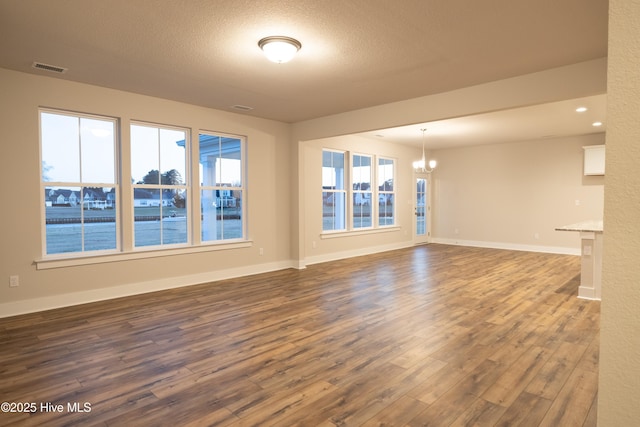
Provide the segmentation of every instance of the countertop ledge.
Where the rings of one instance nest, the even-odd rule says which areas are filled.
[[[555,228],[558,231],[568,231],[603,232],[603,220],[590,220],[572,224],[563,226]]]

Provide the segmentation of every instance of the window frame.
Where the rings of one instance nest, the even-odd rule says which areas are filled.
[[[120,122],[119,118],[105,115],[78,112],[55,108],[39,107],[38,112],[39,150],[39,172],[40,190],[39,197],[41,209],[41,258],[80,257],[93,257],[107,254],[120,253],[122,249],[122,222],[120,166]],[[44,154],[43,114],[63,116],[78,120],[78,181],[45,181],[44,168],[45,161]],[[77,251],[48,252],[47,209],[47,201],[42,199],[49,187],[56,187],[79,188],[80,232],[81,250]],[[82,166],[83,161],[82,150],[82,119],[101,121],[112,123],[113,165],[112,169],[113,177],[113,183],[93,181],[83,181]],[[106,188],[111,187],[114,195],[113,208],[115,225],[114,234],[115,243],[114,248],[90,250],[86,250],[85,228],[86,224],[84,208],[85,204],[85,189],[92,188]]]
[[[322,152],[323,157],[322,168],[324,168],[324,152],[331,152],[343,153],[345,160],[345,177],[344,190],[345,204],[344,215],[345,227],[341,229],[324,229],[324,209],[325,193],[335,191],[324,187],[324,178],[321,179],[322,183],[323,202],[321,218],[321,230],[320,237],[329,238],[353,235],[394,231],[400,228],[396,220],[397,212],[395,200],[397,199],[397,182],[396,178],[397,172],[397,159],[389,156],[385,156],[372,153],[365,153],[343,149],[338,149],[323,147]],[[354,190],[353,165],[355,156],[363,156],[371,159],[370,172],[371,176],[370,191]],[[354,205],[356,193],[370,193],[371,200],[371,226],[363,227],[354,227]],[[393,190],[381,192],[378,187],[379,163],[381,159],[391,161],[393,166]],[[388,194],[393,198],[392,211],[393,224],[380,225],[379,221],[380,210],[377,202],[380,194]]]
[[[193,209],[193,215],[199,219],[193,222],[194,226],[193,238],[200,245],[220,245],[229,243],[247,241],[248,237],[247,205],[248,207],[247,174],[248,170],[247,163],[247,152],[248,138],[243,135],[239,135],[223,132],[200,129],[198,132],[198,144],[193,143],[192,154],[194,159],[193,163],[200,167],[200,159],[201,155],[200,146],[200,136],[205,135],[239,140],[240,144],[240,186],[233,186],[217,185],[217,179],[215,185],[204,185],[200,177],[199,171],[193,173],[194,179],[198,183],[193,185],[192,198],[194,201],[194,205],[200,207],[200,209]],[[203,240],[203,227],[204,217],[199,214],[202,208],[202,197],[203,191],[238,191],[242,194],[240,212],[241,230],[241,237],[226,239],[224,237],[224,217],[222,218],[223,224],[223,239]]]
[[[350,220],[350,225],[352,230],[365,230],[374,228],[375,224],[374,218],[376,217],[374,198],[374,192],[373,185],[375,181],[374,164],[376,164],[375,155],[352,152],[350,156],[350,184],[351,194],[349,198],[351,202],[350,206],[351,212],[349,216]],[[355,186],[363,182],[355,183],[356,167],[362,167],[361,164],[356,165],[356,157],[366,158],[369,159],[369,173],[368,180],[369,190],[356,189]],[[360,206],[360,213],[363,213],[363,207],[368,204],[370,212],[370,225],[361,226],[356,226],[356,206]],[[357,204],[359,195],[361,203]],[[360,223],[362,223],[362,215],[360,216]]]
[[[396,226],[396,213],[397,215],[396,204],[397,197],[396,192],[396,159],[384,156],[376,156],[376,200],[378,200],[376,204],[377,211],[376,218],[377,227],[382,228]],[[393,168],[391,179],[393,183],[393,189],[389,191],[387,190],[380,190],[380,186],[378,182],[380,178],[380,161],[383,160],[390,161]],[[381,220],[380,198],[380,195],[388,195],[384,198],[391,198],[391,216],[394,221],[390,224],[380,224]]]
[[[129,171],[134,166],[133,151],[134,142],[131,129],[135,126],[158,130],[158,176],[159,182],[155,184],[141,184],[133,182],[133,170],[130,178],[131,184],[131,218],[132,232],[131,239],[133,251],[148,250],[176,247],[188,247],[193,245],[192,232],[191,199],[190,195],[192,186],[190,157],[191,143],[191,129],[183,127],[137,120],[130,120],[129,125]],[[136,202],[136,189],[148,191],[159,191],[160,202],[159,206],[160,212],[160,244],[136,245],[136,218],[135,214]],[[184,132],[184,146],[185,154],[183,184],[162,184],[162,178],[163,172],[170,172],[161,170],[162,163],[161,130]],[[165,206],[163,196],[164,191],[180,191],[186,196],[185,208],[186,238],[184,242],[164,243],[164,229],[166,220],[162,213],[165,207],[170,209],[170,205]]]
[[[38,107],[40,203],[41,209],[41,256],[35,260],[37,270],[72,266],[104,263],[135,259],[143,259],[176,254],[194,253],[252,247],[253,243],[248,237],[248,169],[247,165],[248,137],[231,133],[210,131],[188,126],[173,125],[145,120],[73,111],[48,107]],[[116,226],[116,245],[115,249],[53,253],[47,253],[46,204],[44,189],[60,183],[56,181],[44,181],[43,156],[43,126],[42,113],[59,114],[78,119],[84,117],[91,119],[106,120],[113,123],[114,177],[115,183],[109,183],[104,187],[113,187],[116,196],[115,222]],[[132,129],[134,125],[177,130],[185,132],[185,169],[182,183],[178,186],[186,198],[187,224],[187,241],[174,244],[135,246],[135,220],[134,201],[136,184],[132,180]],[[192,136],[201,133],[220,135],[239,139],[241,143],[241,177],[242,204],[241,225],[243,235],[239,238],[209,241],[201,241],[200,209],[195,209],[200,203],[200,185],[198,173],[199,146],[193,140]],[[95,183],[89,183],[92,188]]]
[[[324,174],[324,158],[325,152],[334,154],[337,153],[343,155],[342,182],[342,188],[334,188],[338,186],[337,178],[333,189],[324,185],[324,175],[321,184],[322,188],[322,202],[321,209],[322,233],[338,233],[348,231],[350,227],[348,219],[350,215],[349,193],[349,184],[350,180],[348,168],[349,163],[349,151],[341,150],[322,148],[322,160],[321,173]],[[334,205],[333,211],[333,225],[337,222],[343,224],[343,228],[337,228],[325,229],[324,214],[325,206]],[[342,214],[338,221],[335,220],[336,205],[337,195],[340,195],[342,207]],[[332,194],[325,197],[325,193]],[[333,199],[329,200],[330,196]]]

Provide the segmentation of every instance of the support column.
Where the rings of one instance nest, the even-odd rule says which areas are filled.
[[[602,262],[602,244],[603,236],[602,232],[584,231],[580,233],[581,241],[581,280],[578,294],[579,298],[594,300],[601,300]]]

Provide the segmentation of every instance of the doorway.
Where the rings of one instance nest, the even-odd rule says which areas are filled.
[[[416,174],[415,177],[414,212],[414,224],[413,228],[414,232],[413,239],[415,244],[425,244],[430,242],[431,232],[431,217],[430,194],[430,176],[427,174]]]

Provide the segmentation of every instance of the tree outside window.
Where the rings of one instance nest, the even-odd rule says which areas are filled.
[[[189,241],[188,229],[187,184],[185,179],[187,167],[186,160],[187,131],[183,129],[157,127],[159,126],[137,123],[131,125],[131,164],[133,187],[134,229],[134,247],[185,244]]]

